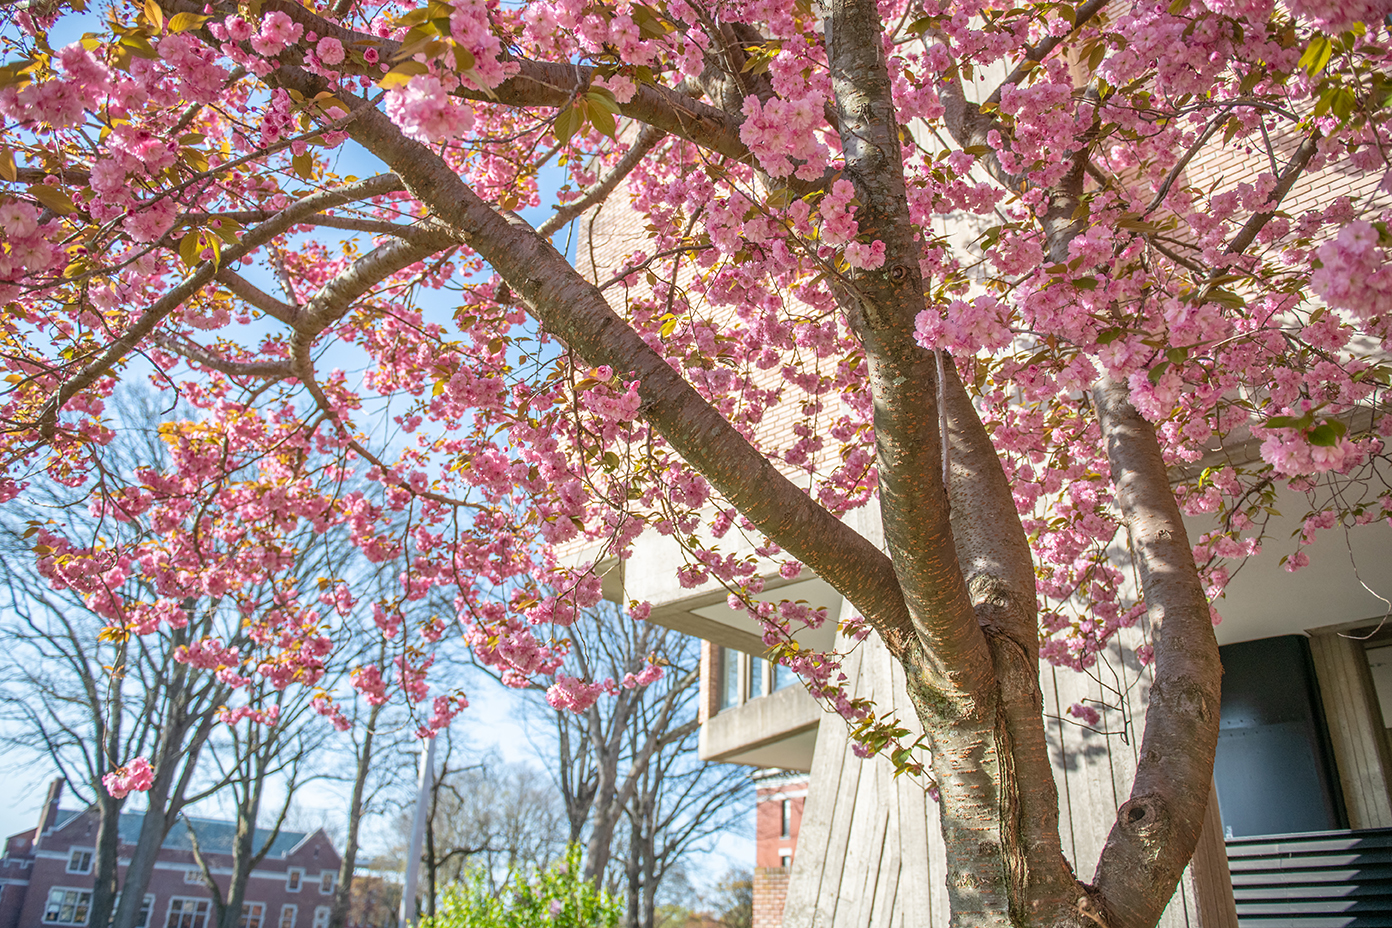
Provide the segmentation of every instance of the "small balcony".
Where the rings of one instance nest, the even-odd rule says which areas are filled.
[[[707,643],[703,646],[702,675],[702,711],[699,753],[703,760],[810,771],[818,724],[824,712],[793,673],[761,658],[730,648]]]

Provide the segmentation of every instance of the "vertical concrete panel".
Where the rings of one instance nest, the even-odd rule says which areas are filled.
[[[1316,632],[1311,634],[1310,647],[1350,825],[1353,829],[1392,827],[1392,767],[1385,729],[1362,642],[1331,632]]]

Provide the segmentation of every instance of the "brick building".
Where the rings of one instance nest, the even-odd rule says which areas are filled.
[[[96,809],[62,810],[59,806],[64,780],[53,780],[36,828],[8,837],[0,864],[0,928],[36,928],[86,925],[91,901],[98,820]],[[341,858],[322,829],[309,833],[280,831],[265,857],[249,874],[240,928],[326,928]],[[225,895],[230,880],[235,823],[187,817],[172,829],[163,843],[142,905],[139,928],[210,928],[215,915],[211,897],[194,856],[190,829],[197,835],[198,845]],[[118,873],[122,878],[139,833],[144,815],[135,813],[120,815]],[[254,846],[259,848],[270,833],[257,829]]]
[[[759,771],[754,777],[756,789],[756,856],[753,884],[754,906],[752,928],[781,928],[782,916],[808,785],[807,775],[799,771],[771,769]]]

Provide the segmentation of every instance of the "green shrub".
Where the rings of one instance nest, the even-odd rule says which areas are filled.
[[[497,897],[489,891],[484,873],[477,873],[447,889],[441,897],[435,919],[421,919],[421,928],[617,928],[624,907],[621,902],[581,877],[582,856],[579,847],[571,847],[559,863],[532,875],[522,871],[514,871]]]

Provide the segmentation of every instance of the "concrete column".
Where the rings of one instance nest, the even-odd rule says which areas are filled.
[[[1362,642],[1332,631],[1311,632],[1310,646],[1350,826],[1355,829],[1392,827],[1392,765],[1384,725]]]
[[[1215,788],[1211,788],[1210,796],[1203,829],[1188,872],[1200,928],[1237,928],[1238,924],[1233,888],[1226,850],[1223,827]]]

